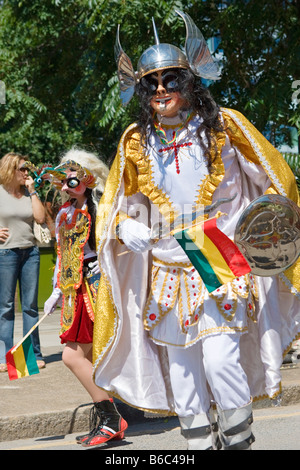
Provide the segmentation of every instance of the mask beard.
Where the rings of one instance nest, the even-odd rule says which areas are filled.
[[[162,112],[166,110],[166,106],[165,101],[161,101],[160,103],[159,110]]]

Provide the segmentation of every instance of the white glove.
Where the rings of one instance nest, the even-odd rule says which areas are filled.
[[[119,224],[119,237],[129,249],[137,253],[140,253],[151,249],[152,247],[150,235],[152,230],[145,225],[132,219],[128,218]]]
[[[62,297],[62,293],[60,289],[55,287],[51,295],[46,301],[44,304],[44,313],[46,313],[49,315],[53,312],[60,301]]]
[[[91,262],[88,263],[89,272],[93,275],[99,274],[100,273],[100,269],[98,260]]]

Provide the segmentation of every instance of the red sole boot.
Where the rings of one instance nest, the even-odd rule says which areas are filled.
[[[122,440],[125,434],[124,431],[128,428],[128,423],[124,419],[119,413],[115,405],[112,400],[105,400],[94,404],[95,408],[96,414],[99,418],[99,422],[90,433],[90,434],[86,436],[82,436],[80,443],[85,447],[97,446],[104,444],[109,441],[114,440]]]

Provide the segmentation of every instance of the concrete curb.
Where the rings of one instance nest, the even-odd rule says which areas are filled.
[[[83,433],[89,430],[89,412],[92,404],[88,403],[75,408],[62,411],[52,411],[41,413],[34,413],[17,416],[7,417],[0,417],[0,442],[28,438],[48,436],[56,436],[74,433]],[[118,409],[129,425],[159,419],[154,415],[132,408],[125,404],[117,401],[117,405]],[[281,406],[285,406],[300,403],[300,385],[291,385],[283,388]],[[260,401],[254,402],[253,407],[255,409],[267,408],[273,406],[271,400],[266,399]]]
[[[63,411],[52,411],[41,413],[37,413],[25,414],[20,416],[6,417],[0,417],[0,442],[28,438],[70,434],[76,432],[80,433],[85,432],[89,429],[89,413],[91,406],[89,402],[74,409],[70,409]],[[122,403],[116,403],[120,412],[129,425],[136,424],[146,419],[143,412],[132,408]]]
[[[17,416],[7,417],[0,417],[0,442],[29,438],[59,435],[64,435],[78,432],[83,433],[89,430],[89,413],[92,403],[86,403],[74,409],[70,409],[62,411],[52,411],[41,413],[34,413]],[[123,403],[115,400],[117,406],[119,411],[125,420],[131,425],[155,419],[154,415],[146,418],[144,412],[130,407]]]

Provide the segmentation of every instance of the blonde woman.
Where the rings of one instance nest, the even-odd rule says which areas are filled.
[[[13,347],[13,339],[15,311],[14,301],[17,281],[19,281],[20,296],[23,315],[23,335],[27,333],[38,320],[38,307],[37,303],[40,260],[39,250],[35,243],[33,231],[33,221],[43,223],[45,219],[45,209],[34,188],[34,181],[29,175],[25,164],[28,158],[19,154],[10,152],[0,160],[0,372],[6,372],[7,368],[5,360],[5,353]],[[46,366],[41,354],[38,328],[36,328],[31,336],[35,355],[40,369]]]

